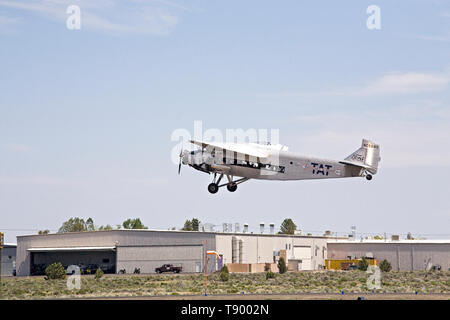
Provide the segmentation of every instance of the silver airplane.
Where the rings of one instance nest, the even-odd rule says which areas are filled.
[[[180,153],[180,159],[178,171],[180,175],[181,164],[188,165],[199,171],[214,175],[213,181],[208,186],[208,191],[214,194],[225,185],[230,192],[236,191],[239,184],[251,179],[278,180],[299,180],[356,177],[364,177],[368,180],[372,180],[372,175],[376,174],[380,157],[380,146],[363,138],[361,147],[343,160],[330,160],[300,155],[288,151],[288,147],[279,144],[275,145],[256,143],[230,143],[206,142],[191,140],[190,142],[200,147],[198,150],[193,151],[185,150]],[[229,182],[219,184],[225,175]],[[236,181],[233,177],[240,177]]]

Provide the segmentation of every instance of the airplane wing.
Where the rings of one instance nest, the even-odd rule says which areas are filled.
[[[270,150],[261,150],[257,148],[247,144],[226,143],[214,142],[205,142],[193,140],[190,140],[190,142],[203,148],[221,149],[224,152],[229,151],[237,153],[238,159],[245,159],[248,161],[249,158],[254,158],[253,162],[254,161],[258,161],[265,162],[267,161],[263,161],[268,158],[271,154]]]

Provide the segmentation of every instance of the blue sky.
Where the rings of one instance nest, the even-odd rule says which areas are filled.
[[[57,230],[71,216],[92,217],[96,224],[118,224],[130,217],[140,217],[149,228],[181,227],[186,218],[198,217],[203,223],[246,222],[255,228],[260,221],[273,222],[278,226],[287,217],[291,217],[302,230],[323,232],[329,230],[349,233],[352,224],[362,233],[392,233],[449,237],[450,210],[447,200],[450,169],[450,4],[446,1],[282,1],[218,1],[84,0],[12,1],[0,0],[0,229],[5,230],[7,242],[15,242],[16,234],[29,234],[41,229]],[[205,189],[211,177],[184,167],[180,177],[170,154],[176,143],[169,138],[177,128],[193,129],[195,119],[202,121],[204,128],[280,129],[280,143],[288,145],[291,151],[337,159],[343,158],[358,148],[363,137],[381,144],[380,172],[370,183],[362,179],[284,182],[248,181],[234,195],[222,190],[212,197]],[[381,8],[381,30],[368,30],[366,9],[373,3]],[[78,5],[81,10],[81,30],[67,30],[68,5]]]

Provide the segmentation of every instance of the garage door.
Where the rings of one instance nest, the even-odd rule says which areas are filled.
[[[164,264],[171,264],[182,267],[183,272],[198,272],[198,265],[203,266],[203,245],[174,245],[172,246],[166,245],[164,246],[121,246],[117,247],[117,270],[125,269],[127,273],[132,273],[135,268],[140,268],[141,273],[153,273],[156,267],[160,267]]]
[[[296,260],[301,260],[301,263],[299,267],[300,270],[312,270],[311,257],[311,247],[309,246],[294,246],[294,256]]]

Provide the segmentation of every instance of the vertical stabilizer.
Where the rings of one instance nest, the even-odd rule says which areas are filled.
[[[380,160],[380,148],[378,144],[376,144],[369,140],[363,139],[361,147],[356,151],[347,157],[341,162],[348,164],[359,166],[364,168],[372,174],[376,173],[378,168],[378,164]]]

